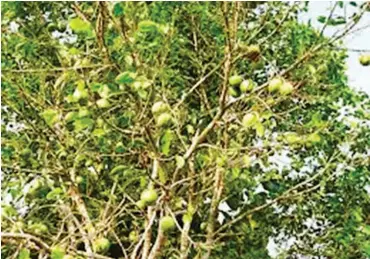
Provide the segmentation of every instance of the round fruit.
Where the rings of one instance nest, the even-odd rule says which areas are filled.
[[[253,55],[258,55],[260,53],[260,49],[258,45],[252,45],[248,47],[247,50],[248,54]]]
[[[163,113],[160,115],[159,116],[157,120],[157,126],[162,127],[160,126],[164,126],[170,123],[171,119],[171,115],[168,113]]]
[[[164,102],[160,101],[159,101],[155,103],[154,103],[152,107],[152,113],[154,114],[158,114],[163,113],[167,111],[168,107]]]
[[[81,184],[83,181],[83,177],[81,176],[77,176],[76,178],[76,182],[77,184]]]
[[[242,81],[243,79],[242,77],[238,75],[233,75],[235,76],[231,76],[229,79],[229,81],[230,85],[235,86],[235,85],[239,85]]]
[[[93,247],[96,252],[103,252],[108,250],[110,246],[110,242],[107,238],[101,237],[93,241]]]
[[[139,238],[137,231],[131,231],[129,234],[129,240],[132,242],[136,242],[140,239]]]
[[[245,80],[240,84],[240,88],[241,92],[246,93],[244,92],[251,91],[254,87],[254,83],[250,78],[249,80]]]
[[[291,132],[289,134],[288,132],[285,136],[285,138],[288,144],[294,144],[299,143],[301,139],[298,135],[297,133]]]
[[[88,98],[88,92],[84,89],[80,89],[76,88],[73,94],[73,98],[77,101],[81,99],[85,99]]]
[[[359,61],[361,65],[366,66],[370,65],[370,55],[362,55],[359,57]]]
[[[66,122],[70,122],[71,121],[75,118],[76,118],[78,114],[75,112],[68,112],[65,116],[64,118]]]
[[[306,140],[309,142],[314,143],[318,143],[322,140],[321,139],[320,135],[316,133],[313,133],[309,135]]]
[[[282,84],[279,89],[280,94],[284,95],[288,95],[292,93],[293,89],[293,85],[291,83],[287,82],[286,82]]]
[[[243,126],[247,128],[248,128],[255,125],[258,121],[258,114],[254,112],[253,113],[249,113],[244,116],[242,122]]]
[[[200,226],[201,230],[205,230],[207,227],[207,223],[203,222],[200,224]]]
[[[108,108],[110,105],[109,101],[106,99],[99,99],[96,103],[99,108]]]
[[[281,85],[283,84],[283,80],[280,78],[273,78],[269,83],[268,87],[269,93],[274,92],[280,89]]]
[[[170,216],[164,216],[160,221],[160,226],[161,230],[165,232],[168,231],[173,230],[175,227],[175,223],[172,217]]]
[[[155,202],[157,200],[158,196],[157,192],[153,189],[146,189],[148,190],[144,190],[141,195],[141,200],[143,201],[147,204],[151,204]]]
[[[142,200],[140,200],[136,202],[136,206],[141,209],[144,209],[146,205],[146,202]]]

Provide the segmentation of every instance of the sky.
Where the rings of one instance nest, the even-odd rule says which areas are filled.
[[[362,90],[370,95],[370,66],[365,67],[360,64],[358,60],[361,53],[366,53],[370,55],[370,12],[366,12],[357,26],[357,28],[369,26],[367,28],[348,36],[344,40],[345,48],[356,50],[369,50],[365,52],[348,51],[349,56],[347,60],[347,68],[348,66],[347,74],[349,81],[349,85],[354,88]],[[323,25],[316,20],[319,15],[327,16],[335,2],[333,1],[318,1],[312,2],[309,3],[309,12],[301,14],[300,19],[304,22],[308,22],[310,19],[312,25],[317,28],[322,28]],[[344,8],[337,7],[334,13],[336,15],[342,15],[346,14],[347,17],[353,14],[353,13],[357,8],[352,6],[345,2]],[[328,26],[325,31],[325,35],[329,37],[331,35],[342,26]]]

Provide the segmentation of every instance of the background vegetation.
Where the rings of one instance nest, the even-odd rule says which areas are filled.
[[[146,258],[269,258],[268,245],[273,241],[285,249],[280,250],[280,258],[296,258],[300,255],[317,258],[368,258],[370,254],[370,177],[369,173],[370,127],[370,99],[366,94],[357,92],[348,87],[344,63],[346,53],[341,44],[341,38],[360,29],[355,26],[369,8],[369,3],[362,4],[337,2],[332,9],[354,4],[358,10],[352,17],[334,16],[332,11],[325,17],[317,17],[324,24],[321,32],[297,21],[297,14],[306,10],[306,3],[254,2],[2,2],[2,65],[2,257],[7,258]],[[331,39],[322,36],[326,27],[343,25]]]

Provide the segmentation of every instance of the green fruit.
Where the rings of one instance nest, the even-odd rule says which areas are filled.
[[[147,32],[156,31],[157,29],[157,24],[155,22],[147,20],[139,22],[138,27],[141,32]]]
[[[142,200],[140,200],[136,202],[136,206],[141,209],[144,209],[146,206],[146,202]]]
[[[279,90],[283,83],[283,80],[280,78],[274,78],[269,82],[268,89],[268,90],[270,93]]]
[[[255,112],[251,112],[253,113],[249,113],[244,116],[242,120],[242,123],[245,128],[249,128],[255,125],[258,121],[258,114]]]
[[[306,141],[310,142],[311,143],[319,143],[321,142],[321,138],[319,134],[315,133],[313,133],[309,135],[306,139]]]
[[[110,245],[110,241],[107,238],[101,237],[95,240],[94,239],[93,246],[94,250],[99,253],[100,252],[105,252],[109,249]]]
[[[164,216],[160,221],[160,227],[162,231],[166,232],[174,229],[175,227],[175,222],[171,216]]]
[[[253,90],[254,86],[254,82],[250,79],[248,80],[244,80],[240,85],[240,91],[244,93],[247,93],[245,92],[249,91]]]
[[[40,235],[47,232],[48,231],[48,227],[42,223],[35,223],[33,224],[29,227],[30,231],[31,229],[35,234]]]
[[[200,224],[200,229],[203,230],[205,230],[207,227],[207,223],[203,222]]]
[[[229,79],[229,81],[230,85],[235,86],[235,85],[239,85],[243,80],[243,78],[242,77],[238,75],[233,75],[235,76],[231,76]]]
[[[138,231],[131,231],[129,234],[129,240],[132,242],[137,242],[139,240],[139,236],[137,232]]]
[[[84,180],[82,176],[77,176],[76,178],[76,182],[77,184],[81,184],[83,181]]]
[[[250,45],[247,49],[247,53],[250,55],[259,55],[260,53],[260,47],[257,45]]]
[[[159,102],[154,103],[152,107],[152,113],[156,115],[159,114],[166,112],[168,110],[168,106],[163,102],[161,101],[157,101]]]
[[[359,57],[359,61],[361,65],[366,66],[370,65],[370,55],[362,55]]]
[[[77,119],[78,113],[76,112],[69,112],[65,115],[64,120],[67,122],[69,122],[75,119],[76,117]]]
[[[110,107],[110,104],[108,100],[106,99],[99,99],[96,103],[99,108],[106,108]]]
[[[73,94],[73,96],[74,100],[79,101],[77,100],[84,99],[88,98],[88,91],[87,93],[86,89],[82,89],[76,88]]]
[[[158,116],[157,122],[157,126],[161,127],[167,125],[171,122],[171,115],[168,113],[162,113],[162,114]]]
[[[293,91],[293,85],[291,83],[287,82],[286,82],[282,84],[279,89],[280,94],[284,95],[288,95],[292,93]]]
[[[65,249],[62,247],[58,246],[54,246],[53,248],[52,246],[51,252],[51,256],[49,257],[54,258],[64,258],[65,254]]]
[[[288,144],[296,144],[300,142],[301,140],[301,139],[298,134],[293,132],[290,132],[285,134],[285,138]]]
[[[81,109],[81,111],[80,109],[78,115],[80,118],[89,116],[91,114],[89,110],[85,109]]]
[[[141,200],[143,201],[147,204],[151,204],[155,202],[157,200],[158,196],[157,192],[153,189],[146,189],[148,190],[144,190],[141,195]]]

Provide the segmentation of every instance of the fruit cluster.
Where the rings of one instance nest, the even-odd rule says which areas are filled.
[[[152,107],[152,112],[156,120],[157,126],[162,127],[166,126],[171,124],[172,120],[172,117],[170,113],[169,114],[169,109],[170,107],[168,105],[161,101],[157,101]]]
[[[275,77],[277,78],[273,78],[269,83],[268,88],[269,93],[278,92],[282,95],[288,95],[292,93],[294,88],[292,84],[279,77]]]
[[[229,78],[229,85],[230,83],[229,91],[230,95],[234,96],[232,97],[237,97],[244,93],[252,91],[255,85],[255,84],[252,79],[244,80],[243,81],[243,77],[239,75],[234,75]]]

